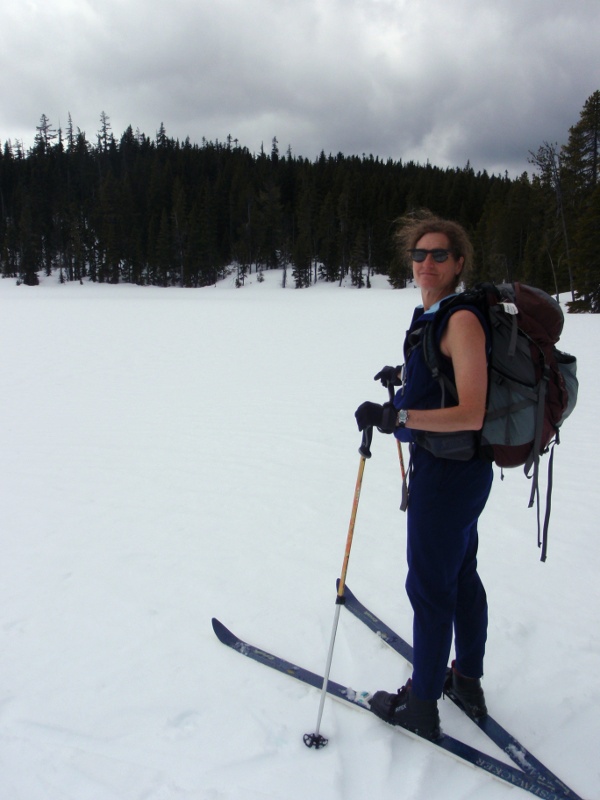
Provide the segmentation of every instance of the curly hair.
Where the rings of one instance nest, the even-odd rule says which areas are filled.
[[[445,235],[449,242],[449,246],[456,258],[464,258],[462,272],[457,276],[456,285],[463,280],[472,266],[474,257],[474,248],[466,231],[463,226],[454,221],[441,218],[426,210],[422,210],[405,215],[398,220],[399,228],[395,235],[395,240],[400,250],[400,254],[410,260],[408,251],[414,249],[419,240],[428,233],[439,233]]]

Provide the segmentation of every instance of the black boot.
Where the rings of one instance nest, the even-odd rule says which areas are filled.
[[[448,696],[458,701],[468,715],[475,720],[481,719],[488,714],[483,690],[479,679],[468,678],[460,674],[455,667],[455,662],[452,662],[452,668],[448,668],[444,691]]]
[[[390,724],[403,727],[425,738],[433,740],[440,738],[440,725],[438,709],[436,700],[420,700],[412,693],[411,680],[395,694],[383,691],[377,691],[369,701],[371,710],[379,717]]]

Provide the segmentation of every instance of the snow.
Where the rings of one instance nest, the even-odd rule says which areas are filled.
[[[307,290],[281,289],[279,272],[235,290],[230,280],[201,290],[58,283],[54,276],[35,288],[0,280],[0,476],[3,554],[0,567],[0,797],[15,800],[360,800],[475,800],[527,796],[349,707],[327,700],[321,730],[331,742],[321,751],[307,750],[301,737],[315,729],[320,693],[225,649],[212,633],[211,618],[216,616],[243,638],[320,673],[324,669],[335,610],[335,580],[340,575],[359,461],[354,409],[365,399],[384,401],[387,393],[371,378],[383,364],[401,362],[401,339],[419,295],[416,290],[392,291],[381,278],[367,291],[320,284]],[[600,316],[567,316],[561,347],[579,356],[580,396],[555,457],[555,480],[548,562],[540,564],[534,511],[527,509],[529,486],[520,469],[498,474],[481,525],[480,567],[491,605],[485,685],[488,704],[493,715],[581,796],[597,794],[600,675],[597,399],[595,392]],[[411,613],[404,591],[405,518],[399,510],[400,472],[394,440],[376,433],[365,471],[348,574],[348,584],[380,617],[410,638]],[[360,690],[396,689],[410,676],[408,665],[342,609],[330,677]],[[487,739],[448,702],[441,703],[442,727],[471,744],[504,759]]]

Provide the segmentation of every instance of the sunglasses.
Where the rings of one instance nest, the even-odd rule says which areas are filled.
[[[446,261],[453,252],[452,250],[437,248],[429,250],[418,248],[409,250],[409,252],[413,261],[419,263],[424,262],[428,254],[431,254],[434,261],[438,263],[442,263]]]

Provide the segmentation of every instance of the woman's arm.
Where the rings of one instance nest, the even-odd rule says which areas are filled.
[[[410,409],[406,427],[434,432],[449,432],[481,429],[484,420],[488,377],[486,351],[486,337],[480,321],[474,313],[464,309],[451,315],[440,345],[441,352],[452,360],[458,397],[458,405],[453,407],[427,410]]]

